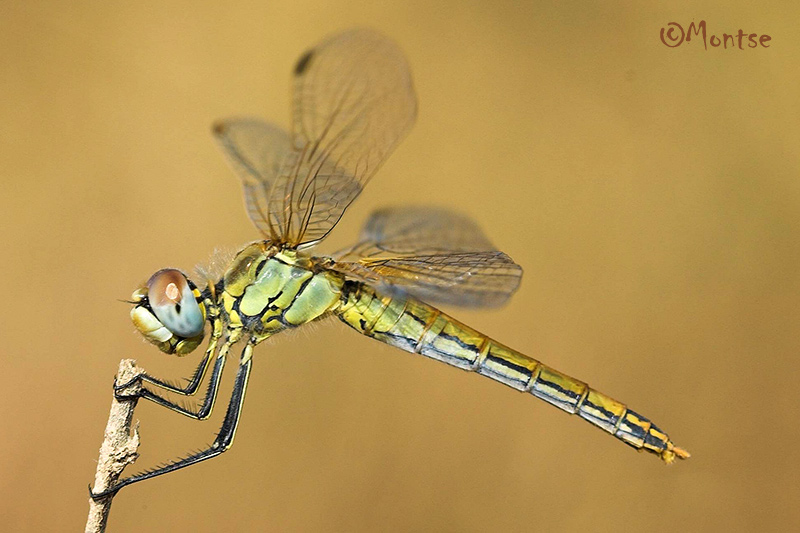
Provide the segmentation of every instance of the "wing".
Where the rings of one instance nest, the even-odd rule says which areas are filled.
[[[349,276],[390,291],[406,292],[429,302],[474,307],[491,307],[503,305],[519,286],[523,270],[510,257],[495,248],[472,220],[462,215],[438,208],[386,208],[373,213],[364,228],[359,243],[341,253],[333,268]],[[347,261],[355,257],[362,257],[356,261]]]
[[[292,151],[282,166],[269,195],[268,216],[282,242],[294,246],[308,247],[322,240],[338,222],[344,212],[412,125],[416,114],[416,99],[407,62],[398,47],[382,35],[368,30],[351,30],[328,39],[304,54],[297,63],[294,71]]]
[[[246,206],[249,218],[264,235],[273,240],[278,240],[278,235],[270,225],[268,214],[269,202],[269,194],[282,166],[292,152],[290,138],[286,132],[277,126],[253,118],[234,118],[216,122],[212,128],[214,136],[236,173],[242,181]]]

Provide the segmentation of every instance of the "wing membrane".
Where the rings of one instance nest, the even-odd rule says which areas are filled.
[[[369,219],[362,233],[359,243],[344,252],[334,267],[348,275],[390,291],[403,291],[430,302],[473,307],[490,307],[502,305],[519,286],[522,270],[510,257],[495,248],[472,220],[459,214],[436,208],[396,208],[377,211]],[[346,261],[358,256],[362,258],[357,261]]]
[[[275,182],[281,168],[292,152],[290,137],[284,130],[272,124],[254,118],[233,118],[217,122],[213,127],[214,136],[236,173],[242,181],[248,216],[260,231],[269,238],[277,240],[278,235],[270,225],[268,214],[270,191]]]
[[[368,30],[354,30],[330,38],[302,56],[295,67],[293,103],[294,120],[292,141],[293,151],[282,167],[271,190],[268,209],[272,226],[277,229],[282,241],[293,246],[310,246],[324,238],[412,125],[416,114],[416,102],[408,66],[402,53],[395,44],[379,34]]]

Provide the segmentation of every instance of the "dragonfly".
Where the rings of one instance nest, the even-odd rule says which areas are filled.
[[[250,118],[234,118],[216,122],[212,133],[242,183],[247,213],[263,238],[239,251],[220,278],[200,287],[178,269],[161,269],[132,295],[131,319],[140,333],[163,352],[180,356],[193,352],[209,333],[206,351],[192,377],[177,384],[143,373],[134,379],[142,386],[137,393],[124,392],[133,382],[114,384],[117,398],[143,398],[194,419],[205,420],[212,413],[229,350],[243,342],[231,397],[219,433],[209,448],[122,480],[94,498],[105,497],[127,486],[218,456],[231,447],[238,426],[252,365],[254,347],[271,336],[332,315],[361,334],[395,347],[477,373],[541,399],[596,426],[634,448],[653,453],[667,463],[690,457],[650,420],[590,386],[505,345],[451,317],[433,305],[496,307],[504,304],[520,285],[522,270],[509,256],[495,248],[471,219],[457,212],[435,207],[383,208],[370,215],[356,244],[329,256],[314,256],[306,251],[325,239],[416,120],[417,103],[407,59],[395,43],[376,31],[355,29],[328,38],[299,57],[293,71],[293,119],[290,133],[268,122]],[[170,401],[170,393],[193,396],[210,370],[207,393],[197,407]]]

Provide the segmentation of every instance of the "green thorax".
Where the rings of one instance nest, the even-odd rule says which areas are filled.
[[[293,250],[281,250],[265,242],[258,242],[245,247],[235,258],[223,278],[222,306],[230,327],[236,329],[241,328],[258,338],[266,338],[279,331],[309,322],[336,308],[339,304],[344,280],[338,273],[314,267],[316,261],[304,256],[300,256]]]

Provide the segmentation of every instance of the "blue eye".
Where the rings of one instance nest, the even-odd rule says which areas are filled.
[[[200,335],[204,331],[205,314],[198,303],[186,277],[180,271],[173,269],[164,269],[153,275],[147,283],[147,292],[150,305],[157,319],[171,332],[177,336],[188,338]]]

